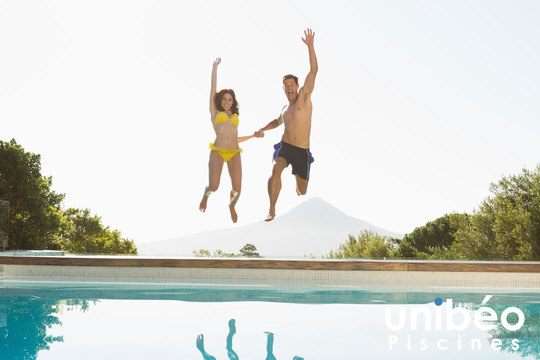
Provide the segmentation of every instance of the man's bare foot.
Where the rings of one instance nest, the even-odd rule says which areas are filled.
[[[236,212],[235,207],[234,205],[229,205],[229,208],[232,222],[235,223],[237,222],[238,216]]]
[[[206,187],[201,201],[199,206],[199,210],[204,213],[207,207],[207,203],[209,195],[213,192],[211,191],[210,191],[208,187]]]
[[[199,206],[199,210],[202,212],[205,212],[207,206],[207,202],[208,198],[207,196],[203,196],[202,200],[201,201]]]
[[[275,210],[270,210],[266,218],[265,219],[266,222],[272,221],[275,217],[276,216],[275,214]]]

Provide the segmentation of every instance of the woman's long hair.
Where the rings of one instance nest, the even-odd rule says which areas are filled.
[[[220,111],[225,111],[222,106],[221,103],[222,99],[225,94],[229,94],[231,95],[233,99],[233,103],[231,109],[231,113],[239,115],[239,105],[236,99],[235,92],[231,89],[224,89],[215,94],[214,101],[216,109]]]

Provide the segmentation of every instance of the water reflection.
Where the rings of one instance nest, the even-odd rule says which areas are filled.
[[[62,307],[68,310],[75,309],[86,311],[89,307],[89,302],[85,300],[68,300],[46,299],[35,296],[28,297],[24,296],[10,297],[4,297],[0,296],[0,358],[12,360],[27,360],[36,359],[38,352],[42,350],[48,350],[52,344],[59,342],[63,342],[63,336],[54,336],[46,334],[53,325],[62,325],[57,315]]]
[[[500,316],[505,310],[512,306],[518,307],[523,313],[525,321],[522,327],[515,331],[510,331],[502,325],[500,321],[495,323],[495,329],[489,331],[490,341],[497,339],[501,340],[501,351],[509,353],[520,353],[522,357],[533,357],[540,360],[540,304],[527,304],[523,305],[519,304],[515,305],[509,304],[495,304],[490,306]],[[507,317],[509,324],[516,324],[518,320],[514,313]],[[516,350],[516,340],[519,347]],[[475,305],[475,308],[479,308],[479,305]]]
[[[236,319],[230,319],[228,323],[229,331],[226,340],[226,347],[229,360],[238,360],[239,358],[237,354],[233,348],[233,337],[236,333]],[[204,345],[204,334],[198,334],[196,341],[196,346],[202,355],[204,360],[216,360],[215,357],[206,352]],[[277,360],[273,352],[274,334],[270,332],[265,332],[267,337],[266,356],[266,360]],[[292,360],[303,360],[303,358],[298,356],[294,356]]]
[[[449,295],[444,302],[441,298],[435,298],[434,303],[401,306],[390,305],[385,308],[385,326],[387,330],[387,342],[389,350],[400,350],[424,352],[430,351],[439,352],[456,351],[461,353],[490,352],[522,357],[540,359],[540,305],[530,297],[526,301],[523,293],[519,297],[524,303],[518,303],[511,301],[513,294],[499,295],[488,295],[479,297],[480,302],[470,302],[471,298],[477,298],[468,294],[461,294],[457,297],[466,298],[470,301],[454,301]]]
[[[0,360],[26,360],[41,357],[53,359],[72,359],[77,357],[76,351],[91,338],[93,345],[86,355],[90,358],[107,358],[108,349],[118,349],[126,359],[168,358],[216,360],[232,359],[260,357],[269,360],[277,359],[274,350],[281,359],[289,359],[298,352],[307,359],[345,358],[360,348],[365,349],[365,359],[399,359],[404,350],[419,360],[459,358],[540,359],[540,306],[538,293],[498,294],[485,304],[480,304],[486,293],[377,292],[344,290],[320,290],[292,292],[236,289],[236,298],[231,289],[224,291],[225,297],[216,289],[171,288],[117,289],[86,287],[67,288],[58,287],[42,289],[0,288]],[[453,299],[453,306],[465,307],[472,323],[464,330],[446,330],[446,317],[442,317],[442,330],[435,329],[437,310],[444,310],[434,299]],[[473,313],[483,306],[490,306],[498,316],[490,331],[478,330],[473,321]],[[509,331],[500,321],[502,313],[512,305],[522,310],[525,318],[524,325],[515,331]],[[398,323],[400,310],[404,311],[407,320],[403,330],[393,331],[385,323],[385,308],[392,309],[392,324]],[[420,310],[427,310],[419,313],[418,330],[411,329],[411,316]],[[392,349],[388,345],[388,337],[399,336],[399,342]],[[448,339],[445,352],[437,348],[438,339]],[[216,339],[208,330],[222,329],[223,333]],[[508,315],[508,323],[517,324],[517,318]],[[428,315],[432,326],[426,330],[424,324]],[[207,336],[199,335],[193,348],[193,337],[203,331]],[[100,299],[99,306],[92,306],[92,299]],[[423,350],[424,337],[429,344],[429,349]],[[455,324],[462,324],[462,318],[456,315]],[[227,356],[221,346],[225,337]],[[519,340],[519,348],[515,348],[512,340]],[[116,332],[124,336],[111,340]],[[219,341],[219,349],[210,347]],[[412,340],[412,351],[406,348]],[[495,350],[491,344],[500,342]],[[200,329],[201,324],[206,324],[207,329]],[[61,314],[71,310],[72,314]]]

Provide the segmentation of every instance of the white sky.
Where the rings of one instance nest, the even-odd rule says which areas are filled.
[[[230,183],[225,169],[220,190],[211,199],[206,215],[198,213],[198,204],[207,180],[208,143],[215,137],[209,120],[208,103],[211,63],[216,56],[222,57],[217,88],[234,88],[240,103],[240,134],[248,134],[275,118],[286,101],[280,79],[286,73],[298,74],[302,82],[309,68],[307,50],[300,38],[305,27],[313,27],[320,68],[313,97],[314,109],[311,147],[315,157],[307,196],[319,196],[350,215],[403,234],[452,210],[471,212],[488,194],[489,183],[538,164],[540,56],[540,5],[534,1],[342,1],[326,2],[300,1],[246,2],[234,1],[12,1],[0,0],[0,140],[16,139],[27,151],[42,154],[42,174],[53,177],[53,190],[66,194],[65,206],[87,208],[103,217],[103,222],[139,243],[165,239],[201,231],[231,226],[226,204]],[[266,182],[271,170],[272,144],[279,141],[283,129],[278,129],[243,144],[243,191],[238,207],[240,218],[238,226],[262,220],[267,212]],[[303,201],[294,194],[294,181],[289,168],[284,174],[284,186],[278,204],[278,216]]]

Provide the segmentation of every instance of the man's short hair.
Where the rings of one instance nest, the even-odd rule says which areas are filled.
[[[298,86],[298,77],[295,76],[291,74],[288,74],[283,77],[282,82],[283,82],[288,79],[293,79]]]

